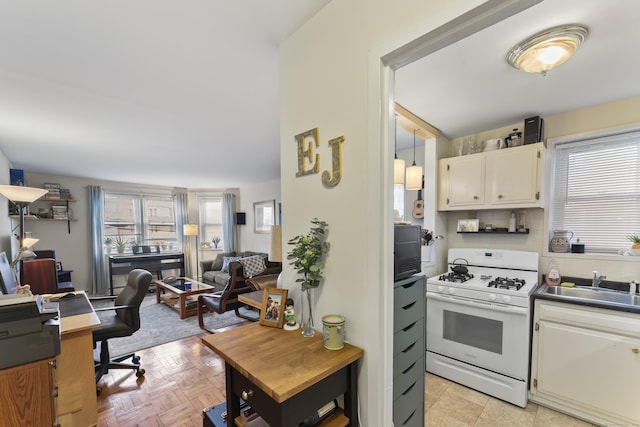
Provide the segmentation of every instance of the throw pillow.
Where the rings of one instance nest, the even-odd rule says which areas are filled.
[[[230,252],[225,252],[219,253],[213,261],[211,269],[215,271],[219,271],[222,270],[224,259],[224,257],[236,256],[235,250]]]
[[[232,262],[238,261],[242,258],[238,257],[232,257],[234,256],[230,257],[224,257],[223,260],[223,264],[221,270],[223,272],[229,272],[229,264]]]
[[[238,261],[242,264],[245,278],[250,278],[256,275],[262,273],[266,269],[266,265],[263,257],[258,255],[239,259],[241,260]]]

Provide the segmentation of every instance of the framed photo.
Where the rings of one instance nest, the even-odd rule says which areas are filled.
[[[462,220],[458,220],[457,227],[457,232],[478,232],[479,230],[479,219],[460,219]]]
[[[260,318],[260,324],[262,325],[280,328],[283,328],[284,318],[285,303],[287,296],[288,289],[276,288],[264,288],[262,307]]]
[[[254,233],[260,233],[267,234],[271,233],[271,226],[275,225],[275,218],[276,214],[275,205],[275,200],[269,200],[254,203]]]
[[[62,271],[63,269],[61,262],[56,262],[56,271]]]

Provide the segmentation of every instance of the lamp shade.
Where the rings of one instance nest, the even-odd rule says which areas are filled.
[[[18,203],[30,203],[40,198],[49,192],[48,190],[39,188],[29,187],[14,185],[0,185],[0,194],[4,195],[8,199],[13,202]]]
[[[198,225],[196,224],[184,224],[183,227],[183,235],[186,236],[197,236],[198,234]]]
[[[414,164],[406,169],[406,187],[405,185],[406,190],[418,190],[422,189],[422,167]]]
[[[401,159],[394,159],[394,184],[399,185],[403,185],[405,176],[404,177],[405,171],[405,161]]]
[[[35,238],[28,237],[24,238],[22,245],[23,245],[23,248],[29,248],[36,244],[39,240],[40,239]]]
[[[282,262],[282,236],[281,225],[273,225],[271,228],[271,243],[269,259],[275,262]]]

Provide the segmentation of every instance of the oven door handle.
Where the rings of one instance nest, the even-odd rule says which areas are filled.
[[[505,313],[526,315],[528,310],[523,307],[498,305],[483,301],[476,301],[458,297],[443,296],[439,294],[431,292],[427,292],[426,295],[429,300],[429,298],[441,301],[446,302],[464,305],[477,308],[485,308]]]

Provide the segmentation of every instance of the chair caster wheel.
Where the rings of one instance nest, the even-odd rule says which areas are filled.
[[[143,377],[145,374],[145,370],[143,369],[138,369],[140,370],[136,371],[136,377],[139,378]]]
[[[132,363],[137,364],[141,363],[140,362],[140,357],[138,356],[133,356],[132,359]]]

